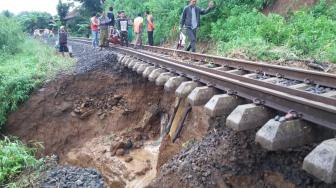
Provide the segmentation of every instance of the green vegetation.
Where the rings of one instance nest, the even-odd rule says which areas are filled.
[[[26,100],[33,89],[40,85],[43,81],[52,76],[61,69],[67,69],[72,64],[72,60],[68,59],[65,59],[55,55],[55,51],[49,47],[31,39],[26,39],[20,46],[21,52],[16,54],[13,56],[8,56],[1,59],[0,66],[0,125],[4,125],[6,121],[6,116],[9,111],[15,111],[20,103]]]
[[[0,16],[0,24],[1,22],[0,29],[0,58],[6,54],[14,54],[19,48],[19,43],[23,41],[23,35],[21,29],[21,27],[13,22],[11,18],[10,20],[9,18],[4,16]],[[13,33],[12,35],[16,37],[8,37],[9,33]]]
[[[73,60],[56,55],[54,49],[37,41],[27,38],[24,34],[21,28],[14,19],[1,15],[0,16],[0,129],[6,123],[6,119],[8,112],[16,110],[19,104],[28,99],[30,93],[47,79],[52,78],[58,71],[68,69],[73,64]],[[9,183],[13,178],[15,176],[23,170],[29,167],[34,167],[42,161],[34,159],[35,149],[30,149],[17,140],[5,137],[4,139],[0,138],[0,187],[4,187],[5,183]],[[12,188],[15,184],[11,184]]]
[[[11,20],[14,22],[18,22],[22,27],[24,31],[28,33],[32,33],[35,29],[42,29],[49,28],[52,26],[50,25],[52,22],[52,17],[49,13],[43,12],[23,12],[16,16],[16,20]]]
[[[40,85],[45,80],[51,77],[60,70],[68,68],[73,62],[71,59],[65,58],[55,55],[55,50],[32,39],[27,39],[17,25],[9,18],[0,17],[0,47],[1,51],[0,60],[0,127],[5,124],[7,113],[16,110],[19,104],[26,100],[33,89]],[[7,32],[9,31],[15,31],[13,32]]]
[[[60,21],[62,25],[65,25],[65,20],[64,20],[68,13],[69,13],[70,5],[69,3],[64,3],[60,0],[59,1],[57,5],[57,11]]]
[[[40,163],[42,162],[36,159],[35,159],[34,155],[36,150],[28,148],[19,141],[16,139],[10,139],[6,137],[2,140],[0,140],[0,186],[3,187],[3,185],[19,173],[25,168],[34,167]]]
[[[202,17],[201,26],[198,33],[198,39],[201,41],[211,41],[216,44],[217,54],[230,55],[237,53],[242,53],[251,59],[266,60],[288,60],[315,59],[321,61],[327,61],[336,63],[336,2],[333,0],[322,0],[312,8],[289,13],[286,17],[275,14],[264,15],[262,11],[265,7],[271,5],[274,0],[232,0],[224,1],[216,0],[216,9],[207,15]],[[109,5],[114,5],[115,13],[119,10],[125,10],[127,15],[132,18],[137,14],[149,10],[152,12],[155,18],[156,29],[155,34],[155,43],[157,44],[161,41],[177,41],[179,20],[183,7],[189,2],[185,0],[174,0],[170,1],[162,0],[105,0],[105,10]],[[199,0],[198,5],[203,8],[207,7],[208,0]]]
[[[264,60],[294,59],[311,58],[326,61],[336,62],[335,45],[336,21],[326,15],[314,16],[313,11],[298,11],[292,14],[287,20],[283,17],[275,14],[271,14],[267,16],[257,11],[238,11],[232,8],[231,14],[226,20],[218,20],[210,26],[212,27],[211,37],[216,41],[220,41],[218,44],[218,52],[227,55],[238,50],[243,52],[249,56]]]

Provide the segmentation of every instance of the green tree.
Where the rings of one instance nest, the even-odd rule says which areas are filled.
[[[103,9],[103,5],[102,7],[101,1],[97,0],[75,0],[75,1],[82,3],[81,11],[81,15],[88,17],[92,15],[102,11]]]
[[[5,10],[1,12],[0,15],[2,15],[9,18],[14,17],[14,14],[12,13],[8,10]]]
[[[57,5],[57,11],[60,21],[62,25],[65,25],[65,20],[64,20],[68,13],[69,12],[70,4],[66,3],[62,3],[62,1],[60,0],[59,1]]]
[[[48,28],[51,26],[48,24],[52,23],[52,17],[49,13],[43,12],[23,12],[17,16],[18,21],[22,26],[24,31],[30,33],[34,31],[36,29],[41,29]]]

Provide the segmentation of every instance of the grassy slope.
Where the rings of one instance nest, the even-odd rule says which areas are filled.
[[[19,45],[19,52],[14,55],[3,55],[0,59],[0,128],[5,124],[7,114],[11,111],[16,110],[21,103],[28,99],[31,92],[46,80],[54,77],[59,71],[68,71],[74,63],[74,59],[66,58],[56,54],[54,49],[37,41],[30,39],[25,39],[23,43]],[[35,168],[43,162],[34,158],[34,150],[27,147],[15,138],[5,138],[0,141],[0,187],[4,187],[6,184],[11,182],[15,176],[23,170],[29,168]],[[12,183],[9,187],[16,187],[16,185]]]
[[[37,41],[31,39],[27,39],[20,46],[21,51],[14,55],[10,55],[1,58],[0,65],[0,126],[5,124],[8,112],[16,110],[19,104],[27,99],[32,90],[38,86],[44,81],[54,76],[59,70],[68,70],[70,66],[75,62],[69,58],[64,58],[55,54],[55,50]]]

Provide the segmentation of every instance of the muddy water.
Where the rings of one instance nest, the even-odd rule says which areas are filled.
[[[147,141],[142,148],[131,150],[123,156],[111,156],[109,149],[111,136],[96,138],[84,144],[83,147],[74,149],[70,151],[62,162],[64,164],[69,164],[84,167],[96,167],[100,171],[101,171],[105,179],[107,186],[112,187],[124,187],[129,188],[140,187],[144,187],[150,183],[156,176],[156,166],[158,157],[160,142],[158,141]],[[128,158],[132,158],[132,161],[126,162]]]
[[[160,143],[161,142],[158,141],[154,142],[150,142],[146,143],[144,147],[142,149],[131,151],[129,155],[133,157],[133,161],[125,165],[127,169],[127,171],[132,172],[137,172],[142,169],[148,165],[150,166],[150,170],[143,176],[139,176],[134,179],[133,180],[128,182],[126,188],[143,187],[147,186],[156,176],[157,173],[156,168],[159,150]]]

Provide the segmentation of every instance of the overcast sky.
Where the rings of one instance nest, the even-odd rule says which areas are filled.
[[[56,8],[58,1],[59,0],[0,0],[0,12],[2,12],[4,10],[8,10],[13,13],[16,14],[17,14],[23,11],[38,11],[47,12],[53,15],[56,15],[57,13]],[[64,2],[68,2],[65,0],[61,1]]]

